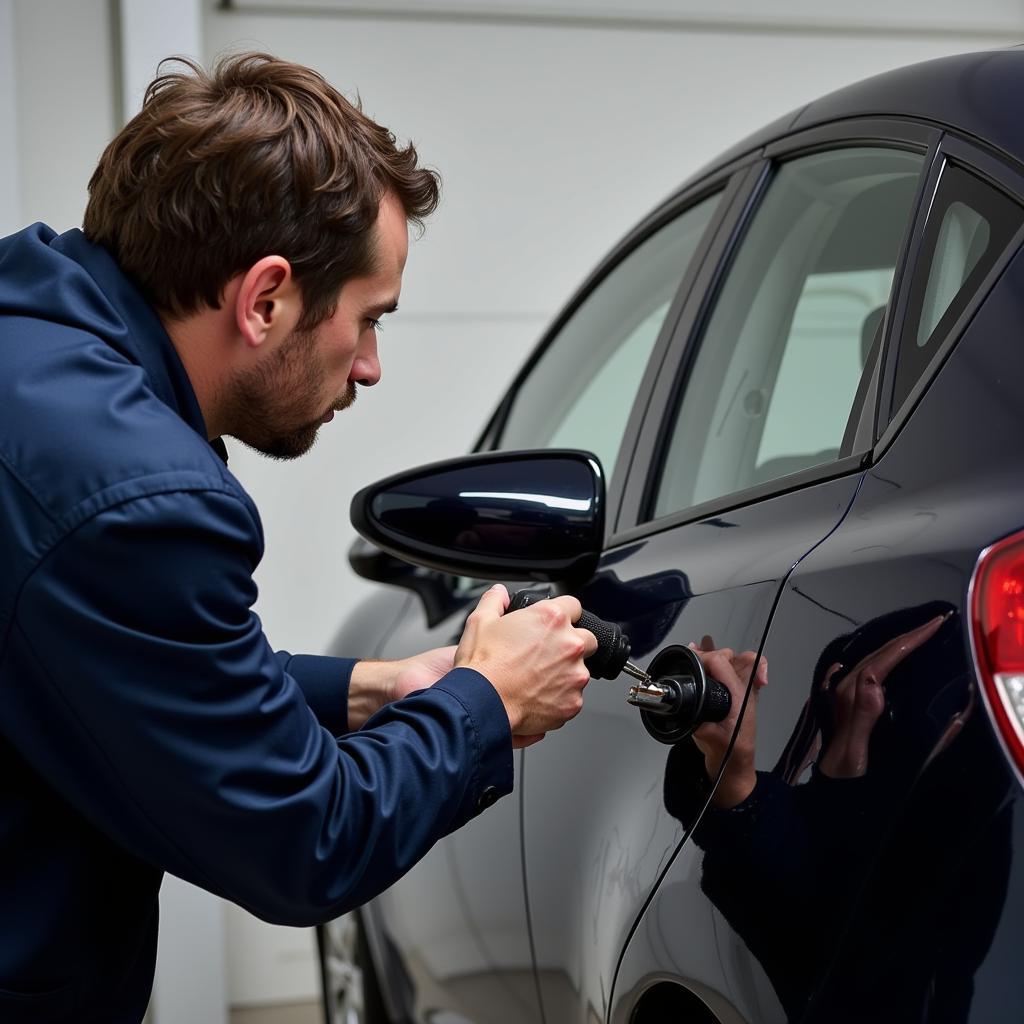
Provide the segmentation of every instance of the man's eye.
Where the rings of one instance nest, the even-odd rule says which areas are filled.
[[[367,318],[367,322],[370,327],[376,331],[382,330],[382,324],[380,319],[374,318]]]

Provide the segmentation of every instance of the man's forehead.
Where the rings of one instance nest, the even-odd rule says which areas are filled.
[[[404,267],[408,252],[408,221],[405,209],[398,197],[388,192],[381,200],[378,216],[374,228],[374,240],[378,264],[385,271],[390,269],[389,263],[395,264],[400,275]]]
[[[359,300],[370,314],[393,312],[397,307],[408,250],[408,224],[404,209],[397,197],[386,195],[381,201],[379,214],[372,231],[372,259],[371,268],[367,274],[349,280],[342,289],[359,294]]]

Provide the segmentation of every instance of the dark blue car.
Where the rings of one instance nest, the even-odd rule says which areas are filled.
[[[387,584],[343,625],[335,645],[347,654],[397,658],[456,638],[485,579],[526,580],[569,592],[628,635],[636,664],[661,666],[690,641],[761,653],[769,663],[769,685],[742,703],[748,738],[756,715],[756,788],[739,806],[717,807],[703,757],[685,728],[663,735],[626,699],[627,681],[592,680],[583,713],[555,736],[516,755],[516,793],[439,845],[394,889],[322,933],[328,1008],[336,1020],[427,1024],[732,1024],[736,1022],[998,1022],[1024,1019],[1024,800],[1024,49],[946,58],[880,76],[820,99],[736,146],[657,209],[612,252],[570,302],[509,389],[471,456],[389,481],[363,494],[355,514],[369,537],[352,550],[356,571]]]

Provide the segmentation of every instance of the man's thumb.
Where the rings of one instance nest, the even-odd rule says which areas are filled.
[[[503,615],[510,601],[509,593],[503,584],[495,584],[482,595],[477,605],[477,612],[487,619],[497,619]]]

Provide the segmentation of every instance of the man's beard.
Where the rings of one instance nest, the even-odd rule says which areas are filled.
[[[289,460],[300,457],[313,447],[327,411],[343,411],[356,401],[356,386],[349,381],[344,392],[327,407],[315,413],[315,419],[311,419],[310,402],[323,391],[324,374],[316,353],[316,336],[314,332],[296,330],[285,341],[267,364],[250,370],[235,384],[230,404],[230,434],[248,446],[271,458]]]

